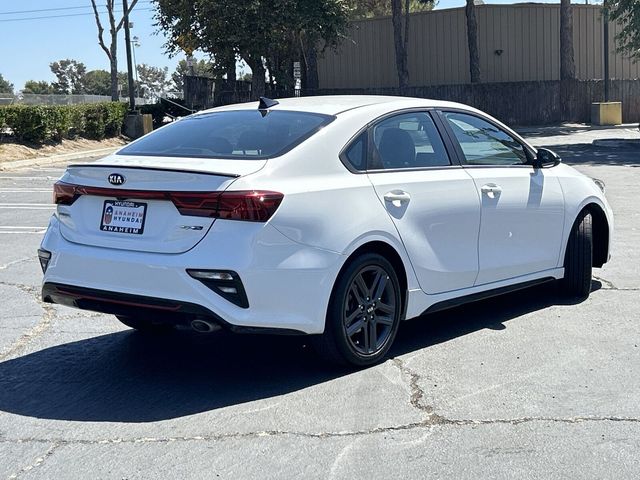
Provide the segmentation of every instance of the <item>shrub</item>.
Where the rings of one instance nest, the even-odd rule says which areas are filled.
[[[97,104],[93,105],[87,105],[84,116],[85,120],[84,136],[91,139],[101,140],[105,137],[106,117],[107,117],[106,110],[101,104]]]
[[[10,128],[17,139],[35,143],[42,143],[49,140],[59,141],[65,138],[74,138],[78,136],[94,139],[102,139],[108,136],[116,136],[120,134],[127,110],[127,104],[115,102],[104,102],[106,103],[54,106],[32,105],[22,105],[0,106],[0,128],[5,127]]]

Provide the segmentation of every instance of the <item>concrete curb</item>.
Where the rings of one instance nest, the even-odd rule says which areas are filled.
[[[611,138],[609,139],[596,139],[592,141],[592,145],[600,147],[608,147],[612,148],[629,147],[640,148],[640,139],[633,139]]]
[[[81,151],[58,155],[29,159],[9,161],[0,163],[0,171],[40,166],[44,166],[63,162],[86,158],[91,158],[105,156],[114,152],[123,147],[121,146],[100,149]]]
[[[516,132],[522,135],[533,134],[546,134],[542,136],[552,136],[560,134],[564,134],[564,132],[571,131],[574,133],[580,133],[592,131],[631,130],[638,131],[638,123],[633,123],[631,124],[624,124],[608,126],[602,126],[586,124],[572,124],[547,126],[533,127],[528,127],[526,126],[513,128]]]

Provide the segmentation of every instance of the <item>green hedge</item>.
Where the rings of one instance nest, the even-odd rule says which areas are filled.
[[[65,138],[74,138],[79,136],[92,139],[99,139],[120,135],[127,111],[127,104],[116,102],[106,102],[104,103],[54,106],[38,105],[20,105],[0,106],[0,129],[9,127],[17,139],[28,142],[41,143],[51,140],[59,141]]]

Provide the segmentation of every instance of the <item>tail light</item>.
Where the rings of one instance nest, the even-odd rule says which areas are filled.
[[[56,205],[71,205],[75,200],[77,198],[76,191],[77,186],[59,181],[54,184],[53,196],[53,200]]]
[[[58,205],[72,205],[79,196],[86,195],[113,197],[121,199],[162,200],[172,201],[181,215],[259,222],[266,222],[277,210],[284,197],[282,193],[267,191],[252,191],[198,192],[185,192],[143,191],[81,186],[58,181],[54,186],[54,203]]]

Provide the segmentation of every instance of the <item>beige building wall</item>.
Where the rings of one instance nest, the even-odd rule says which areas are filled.
[[[559,50],[559,4],[517,4],[513,5],[485,5],[477,7],[480,61],[483,81],[496,82],[559,80],[560,65]],[[410,19],[409,62],[410,86],[461,84],[469,82],[469,65],[464,8],[458,8],[412,14]],[[397,80],[392,25],[389,17],[355,21],[350,33],[337,50],[328,50],[318,61],[320,88],[364,88],[397,87]],[[577,77],[584,80],[603,78],[602,20],[600,6],[574,5],[574,45]],[[619,30],[619,25],[610,23],[610,74],[613,79],[640,79],[640,65],[616,52],[614,39]]]

